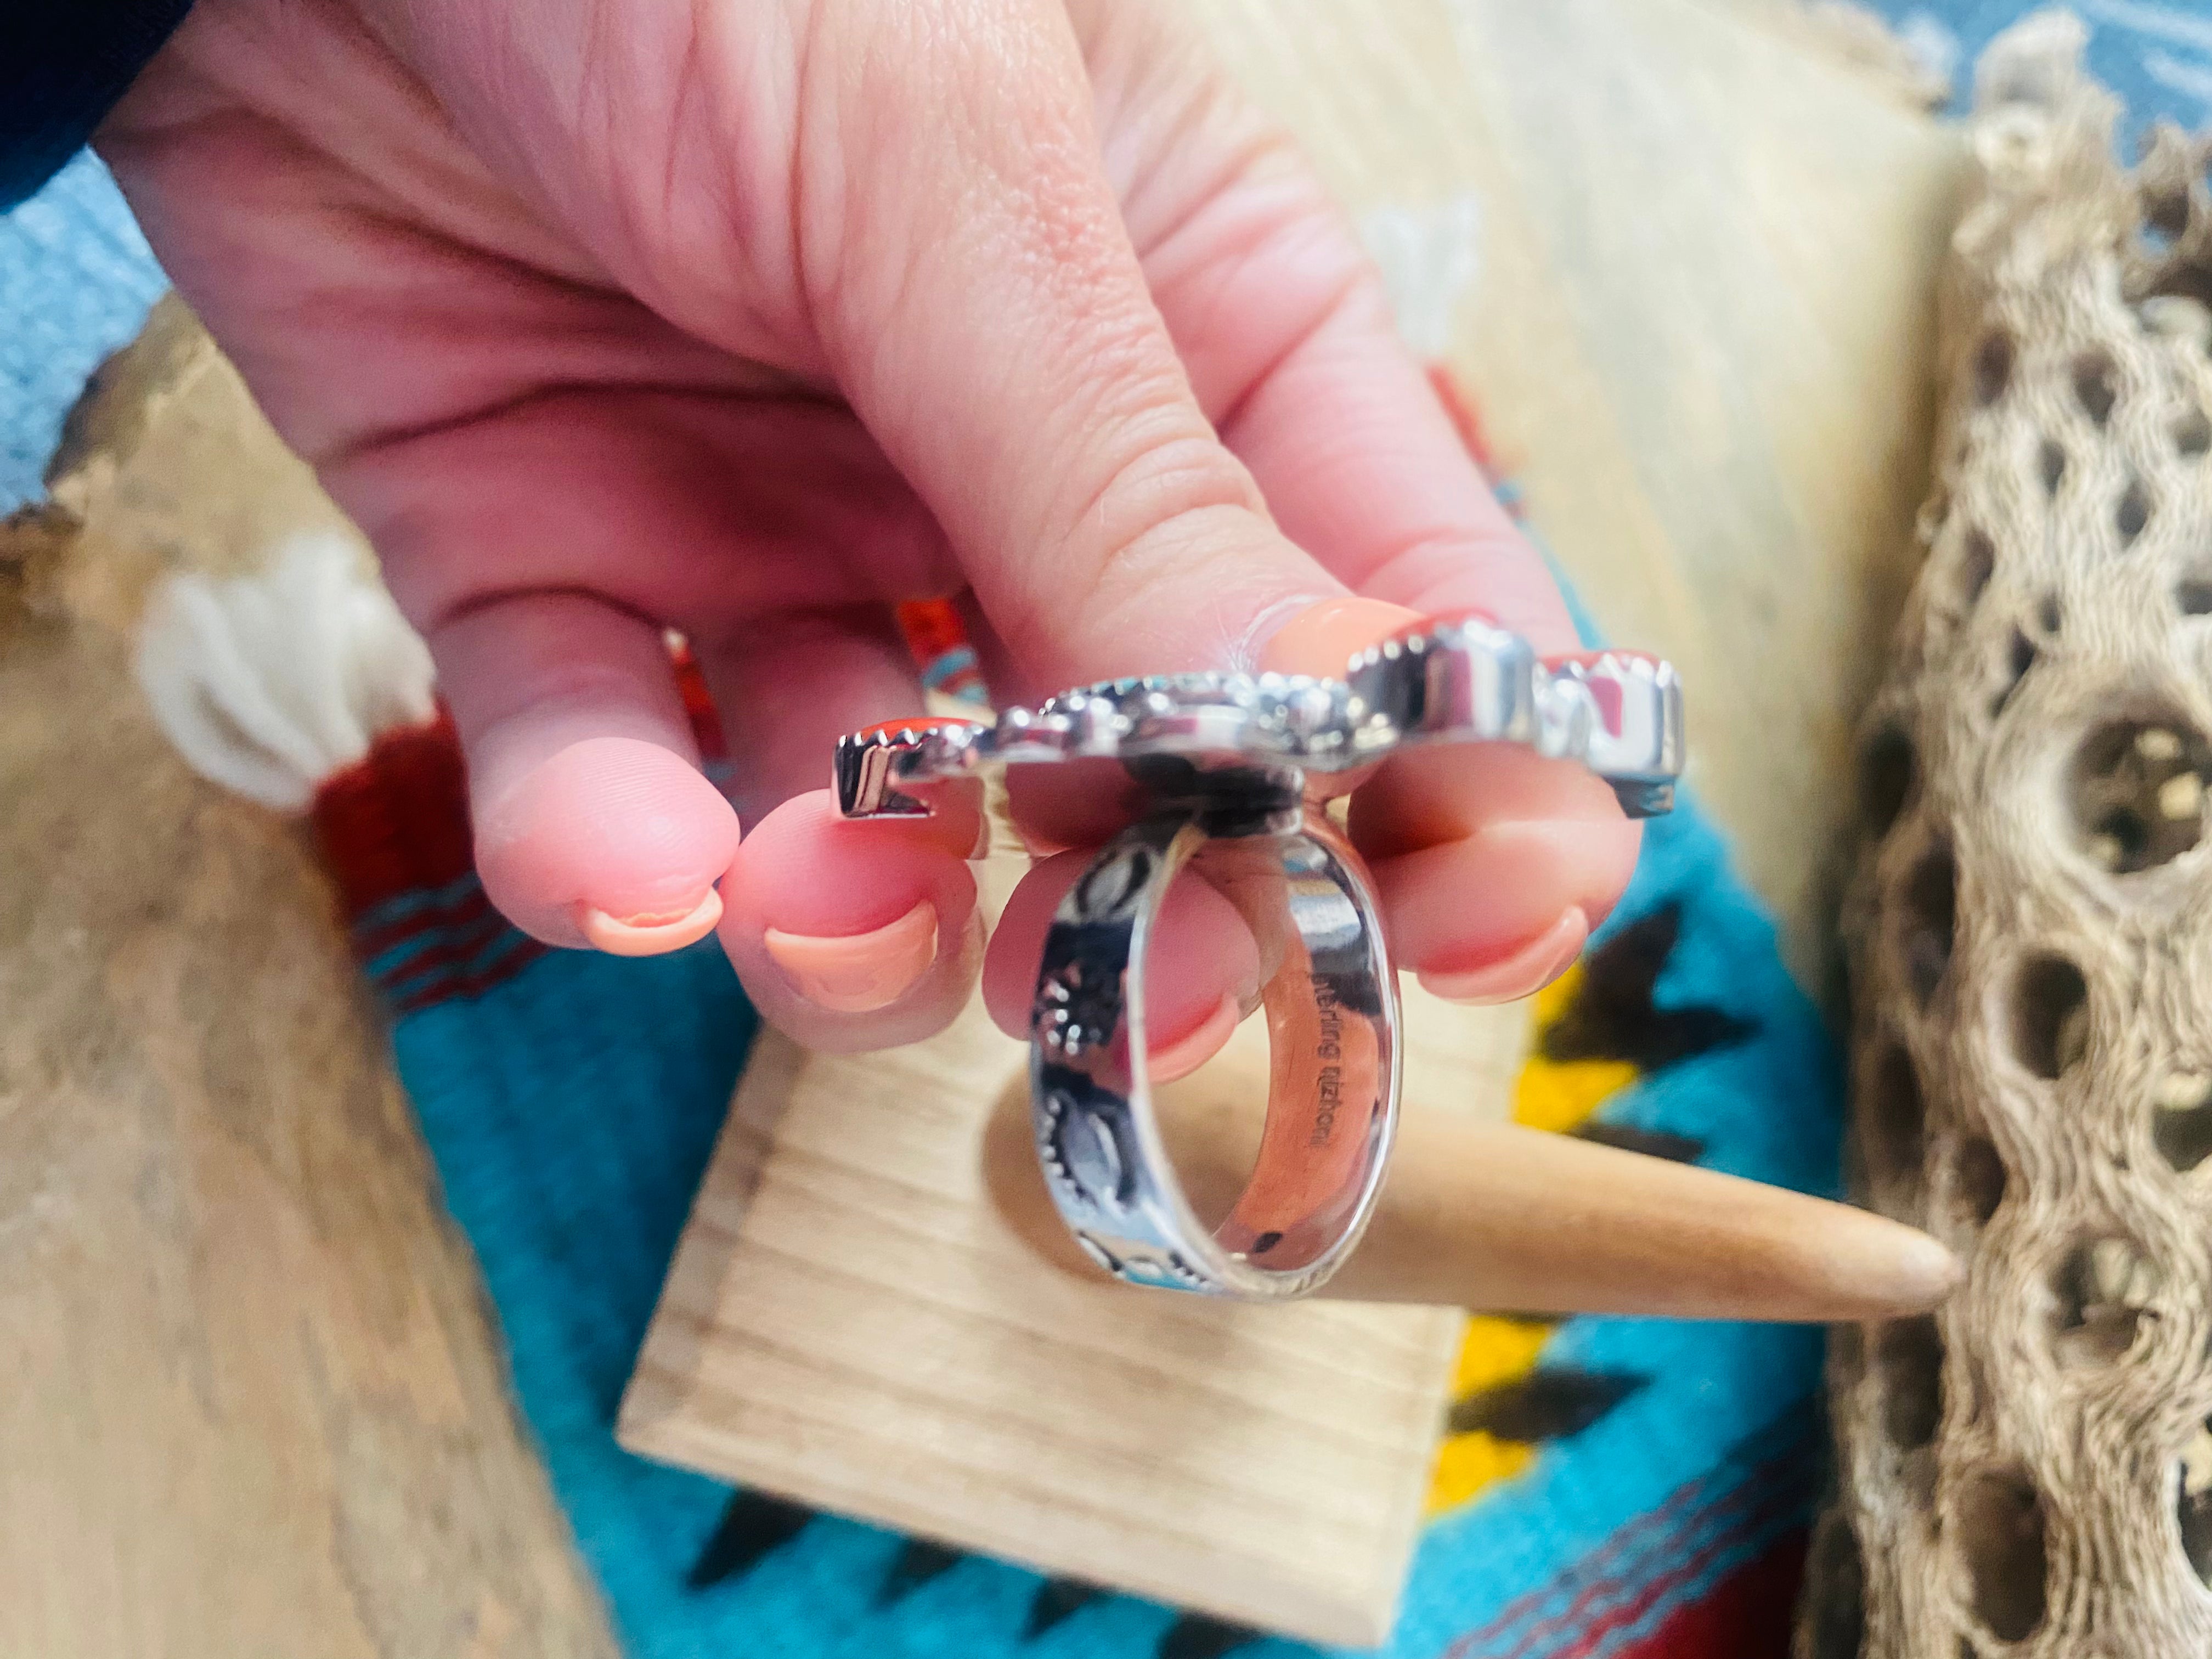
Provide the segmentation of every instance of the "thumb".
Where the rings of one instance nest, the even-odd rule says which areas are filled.
[[[817,295],[817,319],[847,397],[945,529],[982,609],[1023,674],[1044,689],[1130,672],[1253,665],[1264,636],[1303,605],[1343,592],[1340,584],[1273,527],[1251,477],[1206,418],[1147,286],[1102,159],[1087,71],[1064,8],[1054,0],[997,0],[989,27],[937,15],[976,9],[933,2],[881,8],[868,27],[902,36],[847,59],[883,67],[848,84],[852,125],[837,194],[868,211],[866,235],[847,234],[836,289]]]

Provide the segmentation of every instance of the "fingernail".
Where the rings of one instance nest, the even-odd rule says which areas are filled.
[[[1463,970],[1449,972],[1421,971],[1416,975],[1425,988],[1449,1001],[1486,1005],[1507,1003],[1531,995],[1557,978],[1577,958],[1589,935],[1586,914],[1578,907],[1570,906],[1548,928],[1498,962]]]
[[[769,929],[763,933],[766,950],[797,994],[819,1006],[843,1013],[867,1013],[893,1004],[921,978],[936,957],[939,918],[933,904],[925,899],[895,921],[869,933],[847,936],[817,936]]]
[[[1169,1043],[1150,1046],[1147,1054],[1147,1068],[1153,1084],[1170,1083],[1192,1073],[1218,1053],[1235,1030],[1241,1017],[1237,999],[1224,995],[1203,1022],[1188,1034]]]
[[[694,943],[713,930],[724,913],[719,892],[711,888],[690,910],[640,913],[619,919],[586,904],[577,904],[574,913],[575,922],[589,944],[604,953],[623,957],[645,957],[665,953]]]
[[[1406,607],[1349,594],[1322,600],[1294,616],[1261,650],[1260,660],[1263,672],[1334,677],[1342,675],[1352,656],[1386,636],[1424,620],[1421,614]]]

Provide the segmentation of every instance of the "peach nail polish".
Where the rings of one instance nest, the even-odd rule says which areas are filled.
[[[672,951],[700,939],[714,929],[724,913],[719,893],[710,887],[698,902],[688,910],[637,914],[618,919],[588,905],[578,904],[574,914],[578,927],[592,946],[607,954],[626,957],[645,957]]]
[[[1485,1005],[1508,1003],[1530,995],[1554,980],[1575,961],[1589,938],[1589,922],[1581,908],[1571,906],[1547,929],[1498,962],[1458,972],[1419,972],[1419,981],[1431,993],[1449,1001]]]
[[[763,939],[768,953],[798,994],[825,1009],[845,1013],[866,1013],[893,1004],[921,978],[936,957],[939,917],[933,903],[924,899],[897,920],[871,932],[848,936],[816,936],[767,929]]]
[[[1149,1077],[1154,1084],[1170,1083],[1194,1072],[1221,1049],[1236,1030],[1241,1013],[1237,998],[1224,995],[1205,1020],[1185,1036],[1166,1044],[1151,1046],[1147,1055]]]
[[[1389,635],[1424,620],[1419,613],[1402,606],[1353,594],[1321,600],[1292,617],[1268,642],[1261,653],[1261,670],[1288,674],[1340,675],[1352,657]]]

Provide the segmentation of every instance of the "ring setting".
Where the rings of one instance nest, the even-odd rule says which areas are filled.
[[[888,723],[838,741],[832,777],[842,814],[859,819],[927,817],[929,787],[1016,768],[1107,763],[1137,805],[1131,824],[1098,852],[1054,913],[1036,983],[1030,1042],[1031,1120],[1044,1180],[1061,1218],[1093,1261],[1121,1280],[1154,1287],[1267,1300],[1305,1295],[1340,1267],[1361,1236],[1378,1195],[1398,1114],[1401,1024],[1397,986],[1368,872],[1326,807],[1374,765],[1401,750],[1438,744],[1507,741],[1581,763],[1609,781],[1631,817],[1669,810],[1685,744],[1680,684],[1668,665],[1637,653],[1597,652],[1544,659],[1516,635],[1473,616],[1422,624],[1360,653],[1339,678],[1205,673],[1143,677],[1079,687],[988,721],[927,719]],[[1156,1110],[1145,1042],[1147,946],[1170,884],[1189,871],[1238,908],[1272,969],[1260,998],[1267,1019],[1273,1083],[1254,1169],[1224,1218],[1202,1220],[1172,1170]]]

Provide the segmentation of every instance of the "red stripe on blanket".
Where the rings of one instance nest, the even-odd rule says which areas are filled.
[[[1616,1565],[1625,1558],[1636,1561],[1635,1551],[1644,1547],[1650,1533],[1668,1531],[1686,1516],[1695,1518],[1703,1509],[1722,1513],[1741,1498],[1741,1488],[1723,1497],[1717,1504],[1709,1504],[1709,1472],[1678,1488],[1657,1507],[1635,1517],[1571,1570],[1571,1577],[1582,1582],[1564,1609],[1534,1618],[1534,1609],[1560,1592],[1561,1581],[1557,1577],[1538,1583],[1507,1604],[1489,1624],[1459,1638],[1449,1651],[1448,1659],[1466,1659],[1481,1647],[1502,1640],[1509,1631],[1521,1631],[1506,1658],[1514,1659],[1530,1644],[1577,1620],[1592,1600],[1613,1595],[1627,1576]]]
[[[415,908],[404,916],[370,927],[356,927],[353,939],[356,955],[367,961],[418,934],[432,931],[449,932],[466,927],[473,933],[488,919],[496,916],[481,887],[471,884],[464,894],[447,902]]]
[[[1684,1585],[1694,1583],[1733,1549],[1802,1508],[1802,1493],[1795,1482],[1778,1480],[1765,1469],[1700,1515],[1693,1512],[1680,1530],[1705,1529],[1708,1534],[1686,1554],[1646,1577],[1641,1562],[1629,1573],[1594,1578],[1581,1586],[1568,1606],[1524,1628],[1509,1647],[1497,1647],[1495,1638],[1481,1631],[1455,1643],[1449,1651],[1455,1659],[1480,1653],[1501,1659],[1587,1659],[1607,1638],[1633,1626]],[[1615,1539],[1641,1538],[1668,1529],[1669,1505],[1632,1521]],[[1561,1582],[1554,1578],[1528,1594],[1524,1601],[1555,1593]],[[1493,1631],[1509,1623],[1501,1618]]]
[[[1795,1603],[1801,1586],[1806,1552],[1806,1533],[1795,1529],[1783,1536],[1761,1556],[1735,1571],[1698,1601],[1676,1610],[1652,1634],[1619,1652],[1619,1659],[1788,1659]]]
[[[1686,1584],[1696,1583],[1748,1535],[1755,1537],[1775,1522],[1802,1509],[1802,1493],[1793,1491],[1773,1496],[1748,1516],[1745,1523],[1708,1540],[1675,1566],[1641,1587],[1635,1595],[1617,1604],[1566,1644],[1553,1650],[1549,1659],[1590,1659],[1609,1636],[1636,1626]],[[1767,1633],[1781,1643],[1780,1648],[1769,1644],[1746,1650],[1727,1649],[1728,1659],[1757,1659],[1758,1655],[1787,1649],[1787,1610],[1777,1630]],[[1678,1614],[1663,1614],[1662,1630]],[[1702,1604],[1701,1596],[1677,1612]],[[1633,1646],[1624,1652],[1639,1651]]]
[[[1536,1585],[1510,1602],[1483,1626],[1461,1636],[1448,1650],[1449,1659],[1555,1659],[1587,1651],[1599,1638],[1631,1627],[1683,1584],[1696,1583],[1716,1562],[1802,1514],[1814,1446],[1808,1426],[1785,1414],[1671,1493],[1662,1503],[1631,1520],[1565,1574]]]
[[[499,985],[552,948],[515,931],[512,945],[482,971],[467,975],[443,975],[418,988],[397,997],[392,1004],[394,1015],[403,1017],[445,1001],[473,998]]]
[[[349,921],[404,894],[446,887],[473,869],[465,772],[452,720],[442,711],[433,723],[389,732],[379,738],[363,760],[325,781],[316,794],[311,817]]]
[[[510,923],[487,905],[483,915],[474,925],[413,953],[381,975],[386,984],[397,986],[450,969],[465,968],[477,962],[507,935],[524,937]],[[371,954],[356,941],[356,953],[366,960]]]

